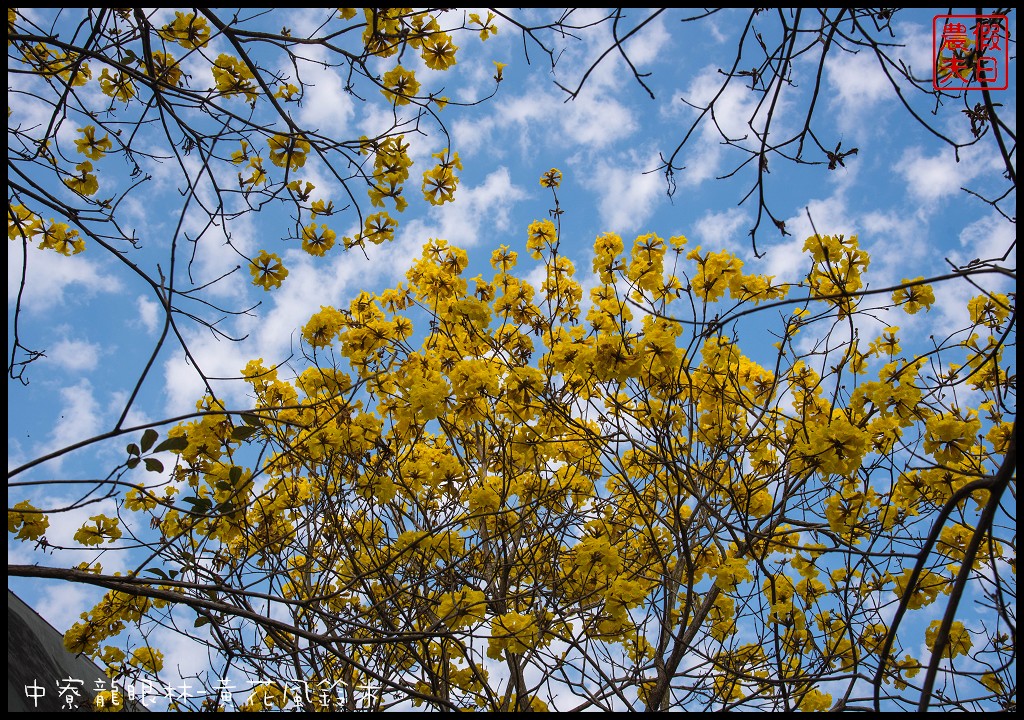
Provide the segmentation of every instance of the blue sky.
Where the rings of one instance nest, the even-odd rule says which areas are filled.
[[[624,46],[654,96],[653,100],[614,52],[597,65],[574,102],[554,82],[573,88],[609,43],[607,24],[579,33],[579,40],[549,39],[559,57],[555,67],[532,45],[506,23],[484,44],[470,34],[461,37],[458,65],[447,73],[434,73],[409,59],[427,90],[441,90],[455,101],[473,102],[494,90],[494,60],[507,63],[495,97],[475,107],[449,107],[440,114],[465,167],[455,203],[434,209],[419,197],[418,176],[448,144],[436,126],[411,139],[414,165],[395,242],[345,254],[338,245],[322,259],[305,254],[295,239],[284,239],[295,223],[278,210],[241,216],[226,226],[237,248],[254,255],[261,248],[280,255],[290,272],[282,288],[269,293],[251,285],[245,267],[209,288],[206,297],[232,311],[260,305],[249,315],[231,316],[196,305],[189,306],[241,342],[228,342],[198,324],[182,323],[188,347],[207,377],[234,378],[253,357],[302,369],[298,330],[322,304],[343,308],[359,292],[398,284],[428,238],[442,238],[469,251],[468,277],[491,274],[489,253],[501,243],[519,251],[521,272],[542,278],[525,251],[526,225],[547,216],[553,199],[537,180],[550,167],[561,169],[562,250],[583,274],[590,266],[593,238],[605,231],[619,232],[629,245],[636,234],[687,235],[691,246],[734,251],[753,270],[795,282],[807,270],[800,249],[811,232],[856,235],[872,257],[869,280],[876,287],[949,271],[948,263],[1001,256],[1015,239],[1015,227],[961,187],[992,197],[1002,191],[1001,160],[990,134],[956,156],[903,109],[872,53],[833,53],[827,61],[813,127],[823,145],[859,149],[842,167],[798,166],[773,156],[765,184],[766,202],[792,235],[782,236],[766,218],[756,234],[762,258],[753,255],[749,234],[757,214],[756,195],[739,205],[756,180],[754,162],[721,181],[746,159],[708,122],[701,123],[679,156],[675,195],[670,198],[658,156],[671,154],[695,120],[697,106],[719,91],[747,11],[723,11],[699,22],[682,23],[686,11],[672,10],[659,15]],[[159,335],[163,319],[150,289],[94,244],[71,259],[30,248],[21,322],[23,344],[47,354],[27,369],[28,386],[9,379],[9,469],[111,428],[121,414]],[[122,225],[142,242],[130,258],[152,274],[169,267],[166,241],[178,224],[192,236],[204,226],[202,214],[180,210],[181,173],[175,163],[143,158],[142,167],[152,178],[122,203]],[[376,92],[364,104],[344,94],[345,74],[306,63],[302,77],[315,85],[294,113],[298,123],[350,140],[389,128],[392,111]],[[202,381],[177,344],[169,343],[159,355],[125,424],[141,424],[192,411],[202,392]],[[123,458],[126,437],[63,456],[17,476],[15,482],[50,478],[98,479]],[[65,627],[102,594],[83,586],[8,582],[59,629]],[[898,318],[906,334],[925,340],[936,328],[963,327],[966,300],[977,292],[966,283],[944,285],[930,313]],[[782,91],[774,120],[775,137],[789,137],[802,126],[818,54],[809,52],[794,65],[794,85]],[[762,96],[738,78],[717,101],[716,118],[723,134],[748,138],[763,116],[754,109]],[[922,77],[930,74],[932,9],[897,14],[898,55]],[[231,271],[239,261],[217,228],[200,241],[190,270],[197,286]],[[971,138],[961,101],[952,100],[934,116],[928,97],[907,92],[917,111],[943,133],[961,142]],[[73,533],[89,515],[115,511],[112,499],[61,515],[48,534],[52,542],[70,544]],[[28,126],[48,116],[47,108],[27,95],[9,90],[10,124]],[[287,23],[296,35],[312,32],[322,17],[318,11],[288,9],[259,21],[272,29]],[[341,189],[314,160],[298,175],[318,185],[313,197],[333,197],[340,207]],[[9,505],[27,496],[39,505],[61,505],[70,489],[10,489]],[[52,556],[9,542],[9,562],[60,565],[70,553]],[[20,243],[8,244],[9,329],[23,256]],[[229,379],[213,381],[229,407],[247,407],[246,385]],[[1015,128],[1015,64],[1010,89],[993,95],[1008,126]],[[102,560],[107,571],[131,568],[131,553],[107,553]],[[58,138],[70,145],[85,120],[71,113]],[[341,214],[327,220],[340,236],[353,233],[353,216]],[[627,10],[621,25],[631,28],[651,11]],[[572,17],[580,26],[602,15],[597,10],[578,10]],[[9,76],[9,88],[30,90],[30,79]],[[108,157],[110,183],[128,181]],[[753,322],[743,329],[755,346],[760,328]],[[826,162],[824,154],[808,147],[805,158]],[[48,25],[46,10],[24,12]],[[992,290],[1012,290],[1006,280],[991,282]],[[537,22],[546,13],[520,10]],[[188,277],[179,263],[179,288]],[[1015,216],[1015,196],[1004,209]],[[381,60],[380,73],[395,61]],[[95,101],[99,90],[83,90]]]

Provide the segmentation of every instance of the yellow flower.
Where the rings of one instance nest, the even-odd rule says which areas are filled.
[[[436,611],[437,616],[451,629],[457,629],[463,627],[467,627],[484,620],[487,604],[484,592],[467,587],[453,593],[446,593],[442,596]]]
[[[814,235],[806,240],[803,249],[811,254],[814,260],[814,266],[807,278],[812,294],[816,296],[829,296],[828,303],[836,307],[840,318],[846,317],[854,311],[857,300],[850,296],[862,288],[862,272],[867,269],[870,259],[867,253],[859,249],[857,235],[847,238],[843,235],[833,236]]]
[[[496,61],[492,61],[496,68],[496,73],[494,76],[495,82],[501,82],[503,78],[503,69],[509,64]]]
[[[221,54],[211,69],[217,88],[225,97],[229,97],[240,94],[244,94],[249,102],[254,102],[258,94],[253,74],[245,63],[227,54]]]
[[[38,249],[51,249],[64,255],[68,256],[82,252],[85,248],[84,240],[79,235],[78,231],[62,223],[51,222],[53,223],[44,230]]]
[[[454,194],[458,185],[458,177],[441,165],[437,165],[430,170],[425,172],[423,178],[422,188],[425,199],[433,205],[440,205],[454,201]]]
[[[746,506],[744,510],[753,517],[764,517],[770,513],[774,504],[774,499],[771,494],[767,489],[762,489],[757,491],[748,497]]]
[[[281,167],[287,166],[292,171],[304,166],[311,147],[310,143],[300,136],[276,134],[267,140],[270,151],[270,158],[274,165]]]
[[[325,224],[321,224],[319,233],[315,223],[303,228],[303,236],[302,247],[310,254],[316,256],[322,256],[333,247],[336,237],[336,233]]]
[[[495,16],[493,12],[488,12],[486,20],[481,20],[478,14],[472,12],[469,16],[469,20],[471,24],[481,25],[479,34],[482,41],[486,41],[490,36],[498,34],[498,29],[496,25],[491,22]]]
[[[102,158],[104,154],[112,148],[112,143],[107,134],[100,140],[95,139],[95,133],[96,129],[92,124],[79,130],[83,134],[83,138],[74,141],[78,151],[93,160],[98,160]]]
[[[250,262],[249,270],[253,278],[253,284],[262,287],[266,292],[275,287],[280,287],[283,280],[288,275],[288,271],[283,265],[277,255],[261,251],[260,255]]]
[[[313,315],[303,328],[302,333],[307,342],[314,347],[324,347],[330,344],[335,336],[344,326],[344,317],[335,307],[321,306],[321,310]]]
[[[400,65],[384,74],[382,93],[388,100],[393,102],[396,106],[409,104],[410,98],[415,97],[419,91],[420,85],[416,79],[413,71],[407,70]]]
[[[488,657],[495,659],[501,659],[501,650],[505,649],[514,654],[519,654],[537,647],[540,634],[540,629],[534,616],[528,613],[522,614],[515,612],[510,612],[494,618],[491,625],[491,638],[489,642]]]
[[[170,54],[157,51],[152,53],[151,57],[156,77],[160,81],[173,87],[177,87],[182,79],[183,73],[176,61]]]
[[[500,245],[498,249],[494,250],[491,257],[491,266],[503,273],[507,273],[516,266],[518,254],[506,245]]]
[[[972,445],[981,427],[980,421],[971,415],[964,419],[955,414],[945,413],[930,416],[925,422],[926,430],[923,445],[924,451],[933,455],[938,463],[948,465],[959,461]]]
[[[262,159],[258,156],[254,156],[250,158],[249,164],[252,169],[250,177],[244,178],[241,173],[238,174],[240,186],[248,185],[250,189],[266,181],[266,175],[265,170],[262,165]]]
[[[400,24],[399,17],[409,11],[402,8],[367,8],[363,9],[366,20],[362,39],[367,52],[380,57],[389,57],[397,53],[401,45],[399,41],[400,33],[403,29]]]
[[[233,164],[241,164],[249,159],[248,150],[248,145],[247,141],[243,140],[241,142],[241,150],[234,151],[232,154],[231,160]]]
[[[555,188],[559,186],[562,179],[562,172],[556,168],[552,168],[544,173],[541,177],[540,181],[540,185],[547,188]]]
[[[408,393],[410,405],[418,416],[425,420],[431,420],[441,415],[447,405],[449,390],[447,383],[439,376],[435,378],[430,378],[414,381],[410,387]]]
[[[361,238],[369,239],[374,244],[379,245],[386,241],[390,241],[394,239],[394,234],[397,224],[386,212],[380,212],[367,217],[364,226],[364,230]]]
[[[303,187],[303,181],[297,179],[288,183],[287,188],[295,194],[299,201],[304,202],[308,201],[312,191],[315,189],[315,185],[306,180]]]
[[[973,645],[970,633],[960,621],[954,621],[950,627],[947,646],[943,649],[942,657],[953,658],[959,655],[967,655]],[[933,651],[937,638],[941,620],[933,620],[926,632],[926,646]]]
[[[187,49],[193,49],[205,46],[209,40],[211,33],[210,28],[205,18],[197,18],[194,13],[185,14],[177,11],[174,22],[165,26],[157,31],[161,38],[170,42],[176,42]]]
[[[111,76],[108,69],[104,68],[99,79],[102,92],[110,97],[127,102],[137,93],[133,82],[128,76],[118,72],[116,76]]]
[[[40,43],[34,46],[24,46],[22,54],[26,61],[40,72],[45,77],[59,77],[73,87],[83,86],[93,76],[87,62],[81,62],[81,56],[75,53],[67,54],[61,51],[55,51]]]
[[[369,187],[368,194],[371,200],[371,204],[376,207],[384,207],[384,198],[387,197],[394,200],[397,212],[403,212],[408,204],[407,200],[403,197],[402,192],[403,188],[398,182],[391,180],[386,183],[386,187],[382,184]]]
[[[983,685],[993,693],[1002,694],[1004,690],[1003,686],[998,676],[993,673],[986,673],[982,675],[981,682]]]
[[[536,259],[540,259],[543,250],[554,247],[557,237],[556,229],[553,223],[548,219],[532,222],[528,228],[527,248],[531,251],[531,256]]]
[[[123,535],[118,525],[118,520],[114,518],[109,518],[104,515],[98,515],[90,518],[90,522],[95,525],[84,524],[75,534],[74,539],[79,543],[89,546],[102,544],[105,539],[112,544]]]
[[[826,694],[815,688],[812,688],[803,695],[799,702],[798,709],[805,712],[822,711],[827,711],[831,707],[832,701],[832,695]]]
[[[908,314],[915,314],[922,308],[929,310],[936,300],[931,286],[924,284],[898,289],[892,293],[892,300],[897,305],[901,305]],[[911,280],[904,278],[901,282],[905,284],[924,280],[923,276]]]
[[[96,175],[92,174],[93,166],[88,160],[76,165],[76,169],[82,174],[64,179],[65,185],[77,193],[84,195],[94,195],[98,190],[98,181]]]
[[[949,580],[929,570],[925,570],[919,575],[917,585],[910,589],[909,584],[912,574],[912,569],[905,569],[901,575],[894,578],[895,586],[894,590],[896,595],[902,599],[909,591],[910,595],[907,601],[908,609],[915,610],[929,605],[937,599],[938,592],[949,593]]]
[[[281,84],[274,96],[283,99],[287,102],[293,102],[298,100],[297,96],[299,92],[299,88],[293,84],[288,83],[286,84]]]
[[[719,565],[711,570],[709,573],[715,577],[715,584],[722,588],[726,592],[734,591],[740,582],[752,580],[753,578],[747,566],[747,562],[741,558],[733,557],[727,557],[721,561]]]
[[[686,258],[696,260],[699,270],[692,280],[692,287],[695,294],[707,302],[714,302],[719,300],[725,293],[728,288],[732,294],[735,285],[734,280],[739,277],[743,262],[738,258],[725,251],[716,253],[711,252],[702,258],[699,245],[695,250],[690,252]]]
[[[129,662],[133,666],[141,668],[153,674],[158,673],[163,667],[163,654],[158,650],[148,647],[143,647],[135,650]]]
[[[44,514],[27,501],[22,501],[15,505],[13,510],[8,511],[8,528],[11,533],[17,532],[16,539],[21,540],[38,540],[45,532],[49,525],[49,521]]]
[[[1008,317],[1012,306],[1007,295],[999,293],[993,293],[989,295],[980,295],[973,298],[967,303],[971,321],[976,324],[983,324],[993,329],[999,327],[1003,321]]]
[[[318,215],[329,216],[333,214],[334,210],[333,201],[328,201],[326,204],[324,200],[320,199],[313,202],[311,208],[311,213],[312,219],[315,219]]]
[[[9,239],[14,240],[20,237],[27,239],[39,232],[42,227],[42,220],[36,215],[22,205],[13,205],[9,204],[9,220],[8,229]]]
[[[445,71],[456,64],[455,54],[458,49],[452,42],[452,38],[444,33],[439,33],[422,42],[421,54],[427,66],[434,70]]]

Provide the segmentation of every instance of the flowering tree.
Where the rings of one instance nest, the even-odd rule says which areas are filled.
[[[118,498],[118,516],[95,515],[74,537],[83,547],[145,549],[133,573],[107,574],[98,560],[75,567],[9,566],[9,574],[90,583],[109,592],[64,635],[67,649],[99,659],[115,676],[161,684],[164,655],[148,638],[171,626],[209,648],[211,674],[197,678],[203,707],[225,706],[232,690],[215,684],[234,670],[252,681],[236,701],[243,708],[359,709],[373,686],[372,710],[408,703],[444,709],[977,709],[1015,705],[1015,297],[986,289],[987,279],[1016,272],[995,259],[879,289],[868,285],[870,257],[854,237],[816,233],[805,240],[802,281],[788,285],[745,269],[740,258],[675,237],[600,235],[593,244],[593,265],[578,272],[563,250],[562,173],[553,168],[539,180],[552,194],[551,207],[526,228],[525,246],[494,248],[490,273],[468,278],[469,255],[442,239],[427,242],[400,285],[314,312],[302,329],[302,367],[253,360],[240,372],[251,389],[251,407],[229,409],[211,388],[190,417],[135,430],[123,458],[82,502],[110,493]],[[295,123],[282,105],[303,92],[244,53],[247,42],[268,42],[291,53],[315,41],[334,51],[332,31],[301,42],[285,31],[270,36],[206,11],[152,26],[144,13],[102,12],[82,28],[96,44],[65,45],[34,35],[10,14],[12,39],[28,70],[67,94],[91,81],[86,62],[109,43],[121,55],[98,78],[104,100],[178,124],[166,135],[190,188],[212,184],[209,233],[225,216],[283,202],[295,208],[295,236],[313,256],[331,249],[338,235],[316,219],[340,211],[297,174],[314,153],[341,179],[355,214],[361,182],[372,206],[402,209],[409,164],[401,131],[345,143]],[[86,159],[67,172],[55,124],[40,140],[16,129],[33,172],[9,181],[11,239],[74,254],[87,239],[116,254],[133,238],[111,236],[119,200],[97,201],[96,159],[144,152],[97,118],[73,142]],[[367,11],[361,24],[361,54],[338,55],[356,79],[377,86],[394,106],[417,103],[416,124],[435,118],[443,98],[422,97],[417,78],[399,65],[379,79],[362,69],[368,57],[420,52],[431,69],[446,70],[457,49],[435,15]],[[974,282],[966,326],[947,329],[924,351],[877,315],[882,308],[926,314],[945,282]],[[160,296],[172,331],[179,315],[216,326],[178,305],[204,296],[174,285],[182,270],[152,277],[126,259]],[[423,178],[425,200],[443,204],[457,188],[458,156],[447,149]],[[43,544],[53,511],[21,501],[9,509],[9,531]],[[346,248],[384,241],[394,231],[390,215],[363,215]],[[279,258],[265,251],[247,260],[254,283],[269,290],[287,279]],[[190,90],[168,49],[173,45],[207,66],[209,89]],[[55,174],[82,207],[32,184],[38,168]],[[233,42],[238,54],[208,59],[202,49],[214,32]],[[543,266],[542,280],[532,283],[516,270],[523,251]],[[969,632],[962,616],[969,605],[987,608],[983,630]],[[488,37],[493,17],[470,16],[457,28]],[[182,122],[183,107],[213,125],[201,131]],[[221,185],[218,163],[238,174],[236,186]],[[754,328],[770,328],[775,342],[749,341]],[[541,28],[518,24],[525,40],[564,23]],[[185,203],[209,201],[194,188]]]
[[[201,322],[220,333],[210,314],[238,313],[210,303],[208,288],[224,278],[197,278],[193,266],[199,246],[221,240],[236,253],[238,264],[229,274],[247,268],[254,284],[266,290],[281,286],[288,274],[278,255],[237,242],[228,229],[237,218],[278,208],[292,213],[292,224],[280,228],[281,235],[298,239],[309,254],[321,257],[338,242],[338,233],[324,221],[335,216],[357,216],[356,230],[340,242],[346,250],[392,240],[397,223],[388,210],[403,211],[409,203],[404,192],[412,163],[407,135],[445,128],[438,113],[449,104],[449,98],[422,89],[414,72],[397,64],[380,78],[368,66],[369,60],[417,53],[430,71],[443,72],[456,63],[457,48],[450,33],[478,33],[483,41],[495,30],[491,19],[472,14],[443,29],[436,13],[366,9],[358,22],[356,9],[348,8],[327,16],[316,37],[298,38],[287,27],[270,34],[259,22],[263,12],[227,17],[215,12],[176,12],[172,21],[161,24],[140,10],[104,9],[86,13],[65,35],[38,26],[14,9],[9,9],[9,56],[16,85],[12,95],[45,101],[53,113],[44,124],[10,124],[9,239],[69,256],[85,251],[90,241],[118,258],[148,285],[166,311],[169,332],[177,334],[179,320]],[[394,110],[392,125],[377,137],[338,138],[327,129],[301,125],[294,110],[315,87],[301,81],[312,66],[347,69],[349,97],[380,92]],[[119,208],[155,179],[143,171],[143,160],[173,161],[184,187],[178,229],[166,243],[135,237],[121,228]],[[422,176],[423,200],[437,206],[453,200],[461,166],[457,153],[445,148]],[[25,380],[25,367],[42,354],[22,344],[17,312],[9,366],[11,377]],[[314,156],[320,174],[342,189],[339,197],[325,197],[302,173]],[[360,35],[359,52],[351,52],[334,43],[348,35]],[[157,124],[159,148],[140,130]],[[231,48],[231,53],[209,53],[213,43]],[[154,245],[162,265],[148,263]],[[94,77],[93,64],[104,66]],[[401,116],[397,108],[414,108]]]

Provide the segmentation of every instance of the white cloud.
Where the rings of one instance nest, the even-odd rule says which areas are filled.
[[[706,212],[696,223],[695,243],[703,246],[705,250],[716,251],[727,250],[735,254],[743,254],[750,250],[750,244],[748,232],[752,220],[747,212],[738,208],[731,208],[722,212]]]
[[[972,259],[991,260],[1007,257],[1012,260],[1014,253],[1013,245],[1016,241],[1016,227],[994,212],[964,228],[959,235],[959,243],[962,250],[952,252],[952,260],[960,264],[968,264]]]
[[[525,158],[535,158],[540,151],[553,146],[563,151],[569,148],[602,149],[635,133],[639,126],[634,108],[619,101],[619,91],[606,91],[599,86],[589,87],[575,100],[567,102],[563,91],[546,84],[534,84],[529,91],[513,97],[499,96],[490,106],[491,112],[484,117],[456,121],[451,127],[456,146],[468,155],[486,148],[500,157],[508,152],[508,143],[501,140],[507,134],[514,136],[519,153]]]
[[[78,441],[97,435],[104,430],[99,404],[95,398],[92,385],[88,380],[83,379],[74,385],[65,387],[60,390],[61,406],[56,423],[47,442],[46,452],[66,447]]]
[[[950,252],[950,260],[962,267],[975,259],[988,260],[1002,257],[1016,239],[1015,227],[994,213],[966,226],[959,235],[961,249]],[[965,281],[956,280],[942,283],[941,288],[935,288],[936,306],[942,317],[941,327],[952,330],[969,326],[967,301],[983,292],[979,288]],[[989,292],[1009,292],[1014,285],[1010,279],[1000,275],[987,274],[974,277],[975,283]],[[1011,249],[1011,262],[1013,257]]]
[[[673,39],[665,25],[667,15],[663,12],[659,17],[647,24],[635,35],[625,42],[625,47],[630,59],[640,72],[644,72],[643,66],[658,60]],[[623,62],[618,69],[619,72],[627,72]],[[628,77],[626,82],[634,82],[633,78]],[[644,15],[650,15],[649,11],[645,11]],[[637,17],[637,22],[643,21]]]
[[[249,360],[259,356],[244,351],[239,344],[227,340],[214,338],[209,332],[202,332],[198,329],[183,331],[182,335],[192,357],[193,361],[186,361],[179,351],[164,364],[166,412],[169,416],[194,412],[196,401],[207,393],[200,372],[208,377],[238,378],[241,370]],[[215,385],[218,391],[233,390],[226,393],[229,405],[245,396],[246,386],[239,382]]]
[[[580,167],[580,182],[599,195],[598,211],[603,229],[620,233],[640,231],[650,219],[660,198],[664,197],[665,187],[663,175],[656,172],[643,174],[658,165],[658,156],[641,157],[636,151],[614,159],[602,158],[596,161],[588,171]]]
[[[850,215],[845,199],[840,194],[821,200],[813,200],[806,204],[806,210],[784,220],[787,230],[790,234],[780,241],[764,242],[759,243],[759,251],[765,253],[759,272],[776,277],[778,281],[789,283],[798,282],[805,276],[809,268],[808,260],[803,248],[807,238],[815,235],[815,230],[824,235],[852,235],[858,233],[857,223]],[[762,229],[770,228],[770,220],[762,220]]]
[[[302,102],[297,111],[297,119],[301,125],[318,131],[332,137],[345,137],[349,131],[348,126],[355,114],[355,108],[352,97],[344,89],[345,84],[338,69],[325,66],[330,59],[327,53],[321,46],[305,46],[301,57],[297,63],[304,90]],[[294,78],[293,84],[300,85]]]
[[[833,105],[837,105],[837,116],[841,118],[851,115],[860,115],[870,110],[874,105],[894,92],[891,84],[879,65],[879,61],[874,52],[866,49],[856,54],[845,52],[833,47],[825,63],[825,70],[827,81],[831,87],[830,95],[833,99]]]
[[[64,339],[47,348],[46,354],[49,361],[58,365],[63,372],[78,372],[96,369],[101,352],[101,345],[82,340]]]
[[[525,189],[513,183],[509,170],[504,167],[498,167],[486,176],[483,182],[478,186],[461,185],[456,193],[454,202],[433,208],[420,219],[414,220],[399,228],[399,237],[396,247],[402,255],[419,257],[421,245],[430,238],[442,238],[459,247],[468,248],[482,244],[486,247],[499,244],[493,241],[493,235],[510,228],[511,214],[515,203],[527,197]],[[382,246],[380,250],[387,251],[388,246]]]
[[[140,404],[136,401],[125,417],[122,427],[141,427],[152,423],[154,419],[144,410],[140,408]],[[109,398],[106,409],[108,413],[120,418],[125,406],[131,395],[127,390],[121,390],[111,393]],[[170,462],[173,463],[173,457]]]
[[[93,395],[91,383],[87,380],[80,380],[77,384],[60,389],[60,398],[63,404],[60,410],[60,422],[58,427],[54,429],[54,438],[64,444],[68,444],[69,434],[76,439],[81,439],[97,434],[103,430],[102,420],[100,416],[99,405]]]
[[[43,594],[39,601],[33,604],[33,608],[57,630],[63,632],[79,621],[81,613],[90,610],[102,597],[104,593],[102,589],[71,583],[62,583],[59,592],[51,592]],[[79,560],[70,562],[70,566],[76,565]]]
[[[907,181],[909,195],[920,201],[931,202],[960,193],[960,188],[968,183],[983,169],[978,162],[966,162],[962,160],[958,163],[950,150],[941,150],[935,155],[926,155],[920,147],[914,147],[906,150],[897,164],[897,172]]]
[[[616,141],[629,137],[637,130],[638,124],[631,109],[609,95],[599,96],[592,94],[587,94],[565,105],[568,110],[560,116],[561,126],[565,137],[578,144],[597,149],[605,147]]]
[[[40,313],[65,305],[69,302],[65,294],[74,288],[74,303],[78,304],[100,292],[119,292],[123,287],[117,276],[107,274],[101,264],[88,258],[88,252],[67,258],[53,251],[41,251],[29,246],[25,284],[21,299],[23,310],[32,313]],[[8,302],[12,304],[18,296],[23,258],[21,244],[8,242]]]
[[[687,129],[703,108],[714,102],[714,113],[708,112],[700,121],[700,127],[688,141],[685,149],[675,160],[676,166],[684,165],[686,169],[677,175],[677,181],[686,186],[693,187],[733,169],[721,167],[726,154],[723,148],[723,137],[733,140],[747,138],[743,145],[750,147],[755,140],[754,131],[760,132],[763,128],[770,103],[760,101],[763,93],[751,91],[749,81],[743,82],[747,78],[733,78],[723,90],[726,79],[717,66],[708,65],[696,73],[688,87],[672,93],[672,97],[686,99],[687,104],[675,102],[667,107],[667,116],[685,122]],[[787,110],[791,103],[789,98],[795,91],[784,85],[775,107],[771,130],[774,137],[785,137],[790,130],[787,125]],[[733,156],[737,165],[750,157],[738,153]],[[770,87],[768,93],[775,93]]]
[[[868,212],[858,218],[860,240],[862,247],[869,252],[871,259],[869,274],[872,285],[893,285],[909,275],[913,277],[942,270],[936,263],[941,262],[930,248],[928,220],[916,214],[895,210],[886,212]]]
[[[139,315],[139,321],[148,332],[154,332],[157,328],[159,323],[161,307],[159,303],[150,300],[144,296],[139,295],[136,302]]]
[[[8,435],[7,448],[8,459],[7,466],[9,471],[20,466],[34,458],[27,455],[21,441]]]

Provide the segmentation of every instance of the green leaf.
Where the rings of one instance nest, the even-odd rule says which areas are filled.
[[[240,441],[245,441],[255,433],[257,432],[258,428],[249,426],[237,426],[232,431],[232,439]]]
[[[126,463],[127,469],[134,469],[138,465],[140,461],[138,457],[131,457]]]
[[[228,500],[217,507],[219,514],[229,514],[235,512],[235,507],[232,501]]]
[[[210,619],[206,617],[198,617],[194,623],[194,627],[198,628],[210,623]]]
[[[212,507],[211,501],[206,498],[189,497],[181,499],[182,501],[193,505],[192,512],[196,514],[207,514]]]
[[[148,451],[156,441],[159,436],[158,432],[151,428],[145,431],[141,440],[141,448],[142,452]]]
[[[166,439],[154,448],[153,452],[172,451],[180,451],[185,449],[188,445],[188,440],[186,436],[178,436]]]
[[[163,570],[156,568],[150,568],[145,571],[163,579],[168,579],[167,575]]]
[[[162,463],[158,459],[150,457],[145,459],[144,461],[147,471],[152,472],[163,472],[164,468]]]
[[[258,428],[263,426],[263,422],[259,416],[249,413],[243,413],[241,416],[242,420],[248,425]]]
[[[138,456],[141,454],[138,446],[134,443],[130,443],[126,448],[129,455],[134,456]]]
[[[237,486],[242,476],[242,468],[238,466],[232,466],[229,472],[229,480],[232,486],[233,487]]]

